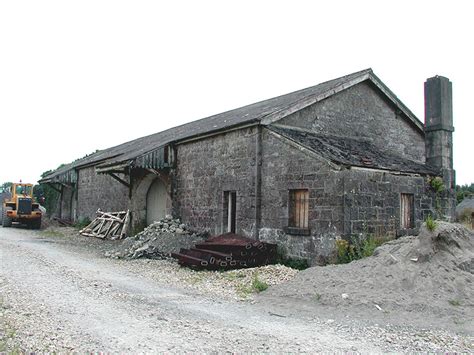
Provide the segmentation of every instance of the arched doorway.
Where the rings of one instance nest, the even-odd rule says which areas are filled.
[[[147,193],[146,204],[146,219],[147,225],[151,224],[155,221],[157,221],[164,218],[166,214],[166,210],[167,194],[166,187],[160,179],[155,179],[151,185]]]

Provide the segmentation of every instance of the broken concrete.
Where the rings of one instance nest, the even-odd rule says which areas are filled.
[[[207,233],[200,233],[188,229],[186,225],[181,223],[180,219],[174,219],[169,215],[163,219],[152,224],[136,235],[125,239],[115,251],[105,253],[105,256],[115,258],[125,258],[136,259],[141,257],[155,259],[162,259],[171,257],[171,253],[176,253],[182,248],[189,248],[200,242],[204,241],[208,235]]]

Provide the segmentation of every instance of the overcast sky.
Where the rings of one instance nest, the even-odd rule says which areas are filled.
[[[429,77],[442,74],[453,82],[454,112],[454,161],[458,184],[474,182],[473,144],[474,120],[472,100],[473,67],[474,1],[255,1],[73,1],[0,1],[0,117],[1,125],[0,182],[21,180],[35,183],[43,172],[96,151],[197,119],[310,86],[369,67],[423,121],[423,82]]]

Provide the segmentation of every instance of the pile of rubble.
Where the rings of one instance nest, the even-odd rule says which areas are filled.
[[[199,233],[188,229],[186,225],[181,223],[180,219],[174,219],[169,214],[165,218],[152,224],[136,235],[125,239],[115,251],[105,253],[105,256],[115,258],[124,258],[135,259],[140,258],[161,259],[170,257],[172,253],[179,252],[181,248],[189,248],[200,242],[204,241],[208,237],[208,233]]]

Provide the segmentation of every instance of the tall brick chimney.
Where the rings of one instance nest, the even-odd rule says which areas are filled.
[[[453,122],[452,95],[452,84],[449,79],[441,76],[436,76],[426,80],[424,85],[425,103],[425,133],[426,155],[426,162],[430,165],[439,169],[445,183],[446,188],[455,188],[455,176],[453,168],[453,143],[452,132],[454,131]]]

